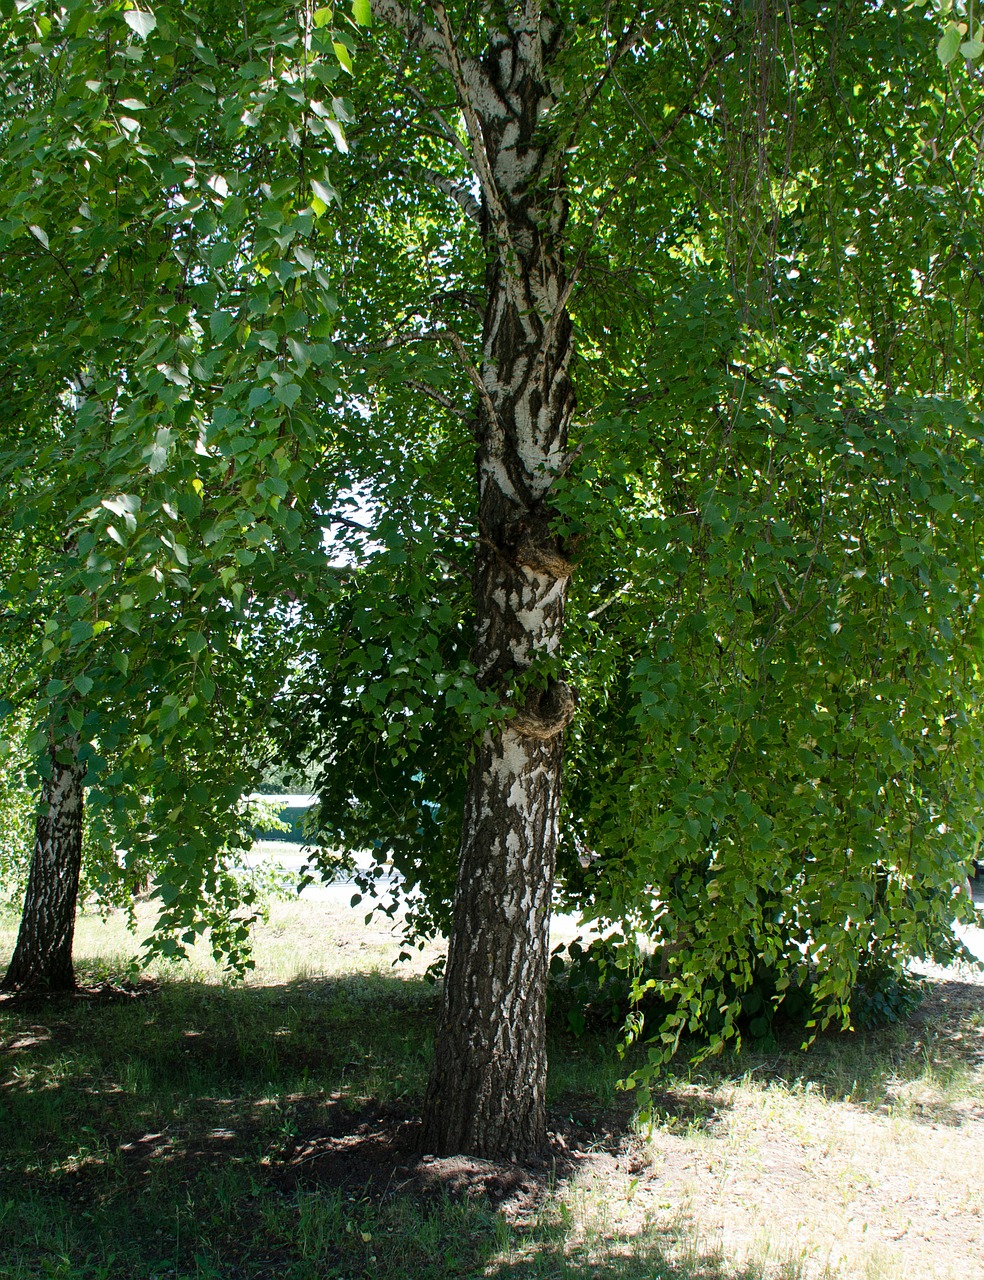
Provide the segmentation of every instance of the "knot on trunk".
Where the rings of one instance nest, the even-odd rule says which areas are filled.
[[[512,560],[516,565],[526,567],[535,573],[555,579],[570,577],[574,569],[574,565],[562,548],[562,542],[551,530],[552,513],[538,508],[518,521],[513,527],[509,539]]]
[[[574,565],[559,549],[556,544],[539,542],[532,534],[526,534],[519,541],[514,552],[514,559],[517,564],[529,568],[535,573],[557,579],[569,577],[573,572]]]
[[[562,680],[551,680],[546,689],[533,691],[508,725],[520,736],[540,741],[548,741],[561,733],[572,719],[578,703],[577,695],[574,689]]]

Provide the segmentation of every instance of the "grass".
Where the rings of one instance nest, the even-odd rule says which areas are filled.
[[[909,1024],[862,1036],[831,1037],[806,1054],[787,1048],[767,1056],[750,1053],[666,1079],[656,1100],[657,1125],[639,1132],[616,1085],[621,1067],[607,1038],[552,1029],[549,1093],[554,1124],[580,1149],[575,1176],[558,1176],[540,1199],[495,1206],[486,1195],[379,1195],[318,1179],[316,1162],[291,1166],[289,1154],[332,1133],[337,1140],[380,1117],[416,1114],[428,1071],[437,992],[421,975],[429,956],[407,971],[391,968],[397,945],[386,929],[341,906],[307,902],[278,905],[257,937],[257,972],[244,984],[229,984],[200,953],[189,967],[156,971],[157,989],[143,997],[0,1004],[0,1278],[69,1280],[216,1280],[480,1277],[583,1280],[879,1280],[984,1275],[984,1108],[984,990],[968,973],[937,982]],[[120,920],[82,916],[76,945],[83,977],[94,980],[122,971],[133,947]],[[0,918],[0,962],[10,952],[15,921]]]

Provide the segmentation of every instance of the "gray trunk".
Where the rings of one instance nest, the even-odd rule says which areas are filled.
[[[36,836],[20,928],[14,953],[2,984],[4,990],[72,991],[75,987],[72,951],[81,863],[84,765],[78,761],[78,739],[70,739],[53,746],[50,752],[51,775],[44,782],[36,826]]]
[[[572,352],[571,326],[564,306],[566,278],[561,246],[567,207],[553,172],[556,150],[541,124],[554,102],[543,66],[551,54],[549,23],[530,29],[517,16],[515,28],[497,38],[483,63],[453,68],[483,183],[483,231],[489,260],[483,341],[481,425],[477,455],[480,542],[474,575],[475,660],[482,686],[497,692],[516,714],[476,744],[465,807],[453,922],[435,1064],[425,1103],[423,1142],[425,1150],[514,1159],[528,1155],[545,1145],[545,1011],[550,903],[556,850],[564,730],[576,701],[557,668],[570,567],[564,547],[551,531],[550,486],[563,468],[574,399],[568,370]]]

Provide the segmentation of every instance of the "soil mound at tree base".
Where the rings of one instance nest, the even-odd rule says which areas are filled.
[[[482,1200],[514,1217],[534,1212],[557,1184],[590,1173],[600,1173],[635,1140],[624,1132],[626,1116],[582,1117],[568,1112],[552,1118],[548,1149],[540,1159],[519,1162],[493,1161],[466,1155],[440,1157],[420,1151],[421,1121],[400,1115],[379,1115],[356,1122],[351,1116],[347,1132],[304,1135],[291,1142],[279,1158],[268,1160],[274,1179],[286,1189],[317,1186],[379,1201],[403,1195],[425,1202],[436,1200]]]

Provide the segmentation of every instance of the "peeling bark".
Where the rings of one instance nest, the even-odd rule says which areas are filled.
[[[81,864],[82,841],[84,764],[78,761],[78,739],[70,739],[50,748],[51,773],[43,783],[41,803],[36,822],[36,836],[21,922],[14,953],[0,989],[15,990],[71,991],[76,987],[72,951]]]
[[[529,669],[550,659],[546,678],[515,700],[516,714],[477,743],[465,804],[453,924],[434,1067],[425,1104],[422,1142],[428,1151],[521,1159],[545,1145],[545,1008],[550,904],[556,851],[564,729],[575,709],[575,694],[556,673],[571,563],[565,548],[551,530],[550,487],[564,467],[574,396],[568,369],[573,349],[563,252],[566,199],[549,178],[557,173],[556,144],[545,123],[554,104],[546,68],[554,52],[552,24],[515,12],[509,29],[495,36],[482,63],[459,59],[442,7],[432,9],[445,36],[445,64],[453,75],[472,144],[483,198],[482,226],[488,264],[481,369],[483,415],[477,453],[480,539],[473,580],[476,627],[474,655],[480,683],[509,700]]]

